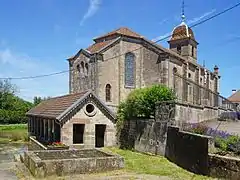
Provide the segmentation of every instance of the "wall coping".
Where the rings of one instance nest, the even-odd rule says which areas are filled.
[[[178,132],[182,133],[196,136],[209,139],[213,139],[213,137],[205,135],[204,135],[193,133],[186,131],[180,130],[179,127],[175,126],[167,126],[173,128],[178,129]]]
[[[208,155],[212,157],[218,157],[219,158],[231,160],[240,161],[240,158],[234,157],[223,156],[215,154],[213,154],[209,153]]]
[[[47,147],[46,147],[38,141],[36,140],[34,136],[30,136],[29,139],[30,137],[30,141],[32,141],[38,145],[45,150],[47,150]]]

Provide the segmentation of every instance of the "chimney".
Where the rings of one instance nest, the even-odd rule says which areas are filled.
[[[232,94],[236,93],[236,89],[233,89],[232,92]]]

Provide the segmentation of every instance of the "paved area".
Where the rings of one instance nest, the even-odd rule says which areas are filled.
[[[219,130],[226,131],[231,134],[235,134],[240,135],[240,121],[223,121],[211,120],[213,121],[209,121],[205,123],[208,126],[214,129],[218,128],[217,129]]]
[[[15,166],[16,166],[16,162],[14,162],[14,154],[19,152],[19,145],[13,146],[15,145],[0,144],[0,180],[19,180],[14,172]]]

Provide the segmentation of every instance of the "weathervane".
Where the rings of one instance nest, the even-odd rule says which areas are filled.
[[[184,9],[185,7],[184,0],[182,2],[182,17],[181,15],[182,22],[185,22],[185,13]]]

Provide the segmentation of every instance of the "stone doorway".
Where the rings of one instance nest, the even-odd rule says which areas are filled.
[[[83,144],[84,142],[83,143],[84,132],[85,124],[73,124],[73,144]]]
[[[95,127],[95,147],[104,147],[104,138],[105,134],[106,126],[105,124],[96,124]]]

